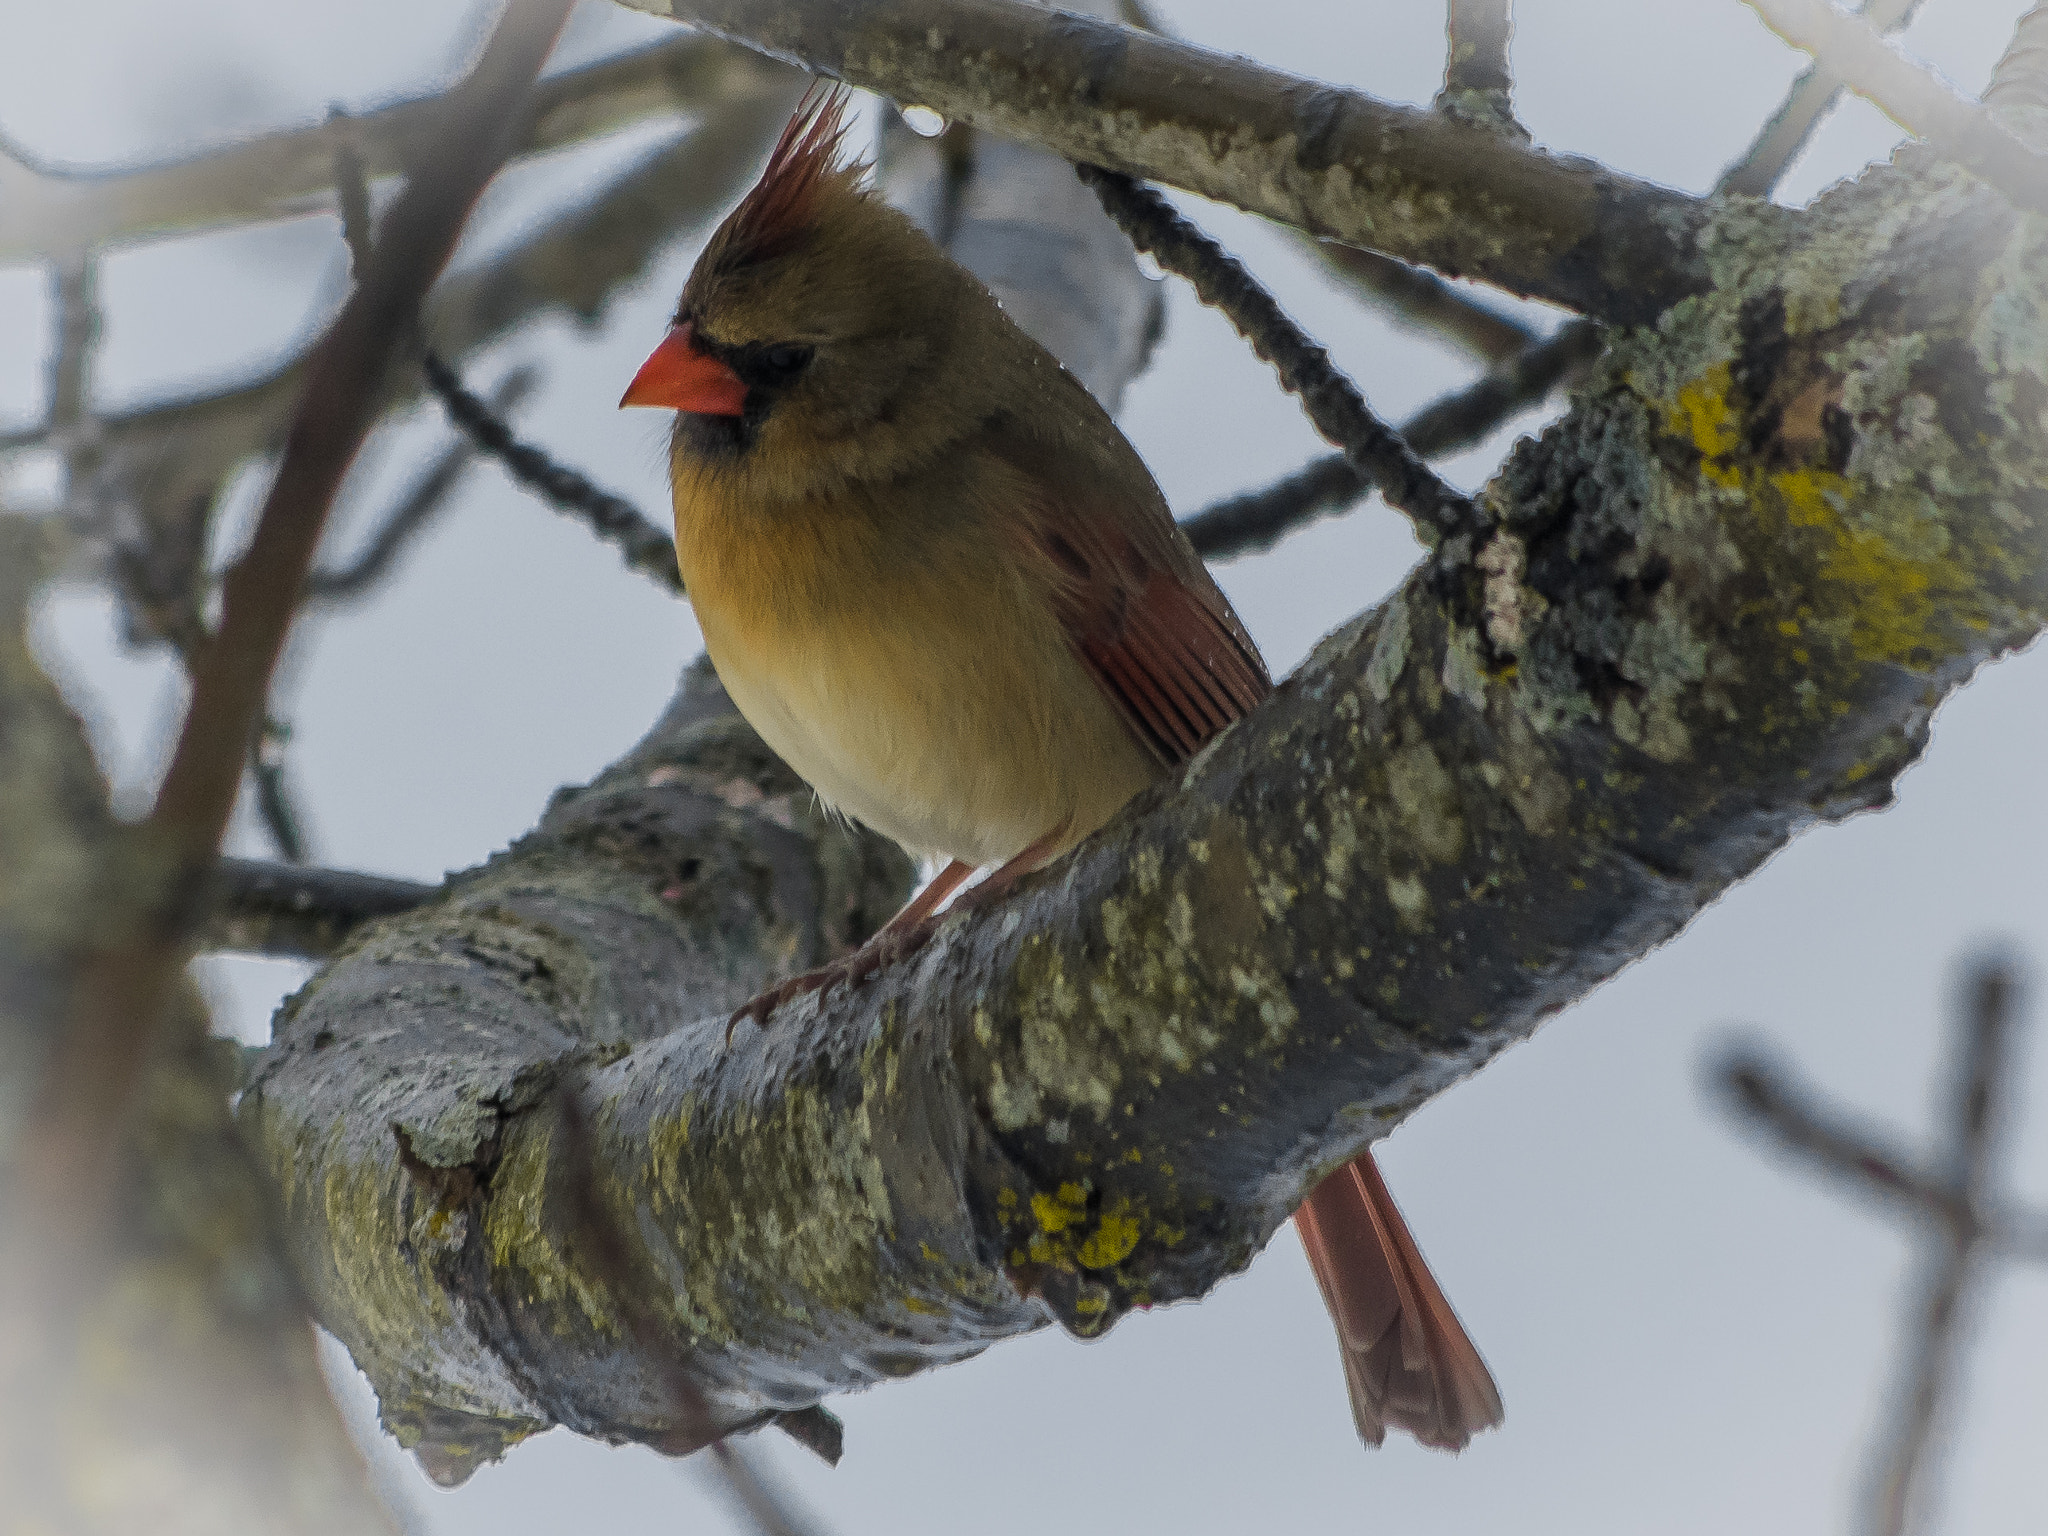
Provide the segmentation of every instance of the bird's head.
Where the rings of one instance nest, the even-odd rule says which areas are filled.
[[[760,179],[710,239],[686,283],[669,331],[642,367],[620,403],[677,410],[673,455],[676,473],[742,474],[767,489],[800,496],[834,481],[897,473],[934,454],[974,423],[979,388],[960,361],[959,332],[994,302],[910,221],[862,186],[865,165],[841,161],[846,95],[834,89],[808,96],[782,134]]]

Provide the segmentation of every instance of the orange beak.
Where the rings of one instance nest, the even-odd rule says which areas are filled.
[[[643,364],[620,401],[621,407],[642,406],[666,408],[694,414],[737,417],[743,411],[748,388],[728,366],[697,348],[692,339],[692,327],[687,323],[672,328]]]

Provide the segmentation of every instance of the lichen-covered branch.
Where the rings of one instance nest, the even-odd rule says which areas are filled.
[[[1565,419],[1515,453],[1485,495],[1497,532],[1445,540],[1386,603],[1333,634],[1274,696],[1182,773],[1004,903],[950,920],[920,956],[725,1042],[727,1012],[765,980],[817,961],[889,908],[907,871],[822,820],[701,674],[643,746],[430,909],[369,926],[288,1006],[243,1107],[287,1202],[301,1267],[404,1438],[455,1472],[547,1423],[633,1440],[673,1434],[654,1363],[567,1228],[555,1088],[571,1081],[588,1109],[603,1193],[674,1349],[725,1426],[955,1358],[1049,1321],[1093,1335],[1134,1307],[1200,1293],[1247,1262],[1314,1180],[1682,924],[1803,828],[1885,803],[1942,697],[2048,617],[2047,257],[2040,228],[1966,175],[1932,164],[1879,170],[1794,218],[1742,201],[1716,209],[1697,246],[1713,284],[1647,328],[1618,332]]]
[[[688,21],[911,105],[1085,162],[1190,190],[1303,229],[1618,321],[1643,321],[1709,281],[1698,236],[1707,213],[1692,198],[1571,158],[1547,154],[1439,113],[1408,109],[1110,22],[1048,10],[1017,0],[621,0],[642,9]]]
[[[1498,131],[1511,131],[1527,137],[1515,122],[1511,104],[1512,74],[1510,66],[1511,0],[1447,0],[1447,53],[1444,83],[1435,103],[1440,110]]]

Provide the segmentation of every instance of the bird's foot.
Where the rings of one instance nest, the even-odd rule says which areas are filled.
[[[886,966],[911,955],[925,945],[939,926],[937,916],[922,916],[908,922],[890,922],[855,951],[822,967],[792,976],[759,993],[735,1011],[728,1022],[726,1034],[728,1045],[740,1021],[751,1020],[756,1026],[765,1026],[774,1012],[785,1003],[814,992],[822,996],[841,985],[856,985]]]

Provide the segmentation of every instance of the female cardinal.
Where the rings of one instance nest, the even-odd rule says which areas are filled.
[[[845,97],[833,91],[798,108],[761,178],[709,241],[686,284],[672,325],[621,401],[678,410],[671,451],[677,557],[713,663],[740,712],[827,803],[922,854],[947,856],[947,867],[858,956],[780,986],[745,1009],[759,1019],[795,992],[859,977],[922,940],[940,903],[979,866],[999,866],[963,900],[985,902],[1100,827],[1124,804],[1257,704],[1272,686],[1252,640],[1176,524],[1142,461],[1092,396],[907,218],[861,188],[862,165],[839,162]],[[1429,1271],[1367,1152],[1322,1182],[1296,1213],[1297,1227],[1338,1329],[1356,1427],[1374,1445],[1393,1424],[1432,1446],[1455,1449],[1502,1418],[1497,1388]]]

